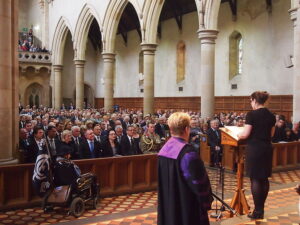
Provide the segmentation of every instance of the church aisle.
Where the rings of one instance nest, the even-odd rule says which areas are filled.
[[[62,223],[71,225],[82,224],[110,224],[131,225],[156,224],[157,192],[148,192],[111,197],[101,199],[101,201],[96,210],[87,209],[81,218],[76,219],[72,216],[67,216],[67,210],[62,208],[57,207],[53,212],[44,214],[40,207],[1,212],[0,215],[0,224],[29,224],[33,225]],[[266,204],[266,219],[262,220],[257,224],[291,224],[300,219],[297,213],[298,211],[297,203],[299,198],[294,190],[295,185],[295,181],[299,181],[300,170],[294,170],[292,171],[274,173],[271,179],[271,189]],[[235,174],[225,172],[225,198],[227,203],[230,203],[235,187]],[[211,218],[211,224],[255,224],[244,216],[240,218],[236,217],[229,219],[226,211],[222,220],[217,222]],[[253,203],[249,188],[249,179],[245,177],[245,182],[246,196],[251,209],[253,209]],[[213,187],[213,191],[215,191],[215,169],[207,168]]]

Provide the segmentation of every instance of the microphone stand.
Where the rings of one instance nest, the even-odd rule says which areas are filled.
[[[240,215],[236,212],[238,211],[236,211],[232,208],[223,200],[215,194],[213,193],[212,192],[212,196],[220,202],[234,215]]]

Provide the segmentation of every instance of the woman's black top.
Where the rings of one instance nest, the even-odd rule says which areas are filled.
[[[248,112],[246,118],[246,124],[251,125],[252,129],[250,135],[247,140],[246,157],[246,171],[250,178],[264,179],[271,176],[272,168],[272,153],[271,134],[271,130],[275,125],[276,120],[274,115],[266,108],[259,108],[259,109]]]

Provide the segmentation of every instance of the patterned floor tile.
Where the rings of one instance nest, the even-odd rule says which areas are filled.
[[[154,190],[153,192],[148,192],[105,198],[102,199],[97,209],[87,209],[83,215],[79,218],[77,220],[112,214],[117,215],[120,213],[129,212],[138,212],[139,210],[152,207],[154,211],[157,204],[157,194]],[[21,209],[13,211],[0,212],[0,225],[5,224],[30,224],[34,225],[49,224],[71,221],[77,219],[72,216],[67,216],[67,209],[56,207],[52,213],[45,213],[38,207],[35,208]],[[266,211],[298,203],[298,199],[293,188],[286,188],[284,189],[270,191],[265,207]],[[147,224],[156,224],[156,212],[152,213],[128,217],[124,217],[120,219],[96,223],[90,223],[94,225],[97,224],[138,224],[142,225]],[[274,173],[270,180],[272,186],[299,181],[300,179],[300,170],[293,170],[293,171]],[[277,217],[268,218],[256,224],[281,224],[285,223],[292,224],[299,219],[297,213],[292,213],[288,214],[284,214]],[[236,185],[236,174],[226,172],[224,175],[224,190],[226,190],[226,196],[229,196],[233,195]],[[220,190],[219,173],[215,170],[211,169],[207,169],[212,185],[213,191]],[[249,178],[245,177],[244,180],[244,186],[246,190],[250,190],[250,185]],[[253,209],[253,201],[251,196],[246,196],[249,205]],[[231,198],[229,197],[226,201],[230,205]],[[224,214],[223,220],[227,218],[225,212]],[[216,206],[220,207],[220,203],[218,201]],[[255,224],[250,221],[245,224]],[[215,219],[211,219],[213,222]]]

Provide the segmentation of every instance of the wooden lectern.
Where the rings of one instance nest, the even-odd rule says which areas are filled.
[[[220,128],[221,132],[221,144],[224,145],[229,145],[234,147],[237,158],[237,165],[238,163],[237,172],[237,185],[235,193],[230,205],[233,209],[237,211],[240,215],[245,214],[243,213],[248,214],[250,208],[247,202],[244,191],[243,186],[244,165],[244,161],[245,141],[243,140],[238,140],[237,136],[237,132],[244,130],[242,129],[244,128],[235,127],[231,127],[231,129],[230,130],[228,126],[224,128]],[[233,216],[232,213],[231,216]]]

